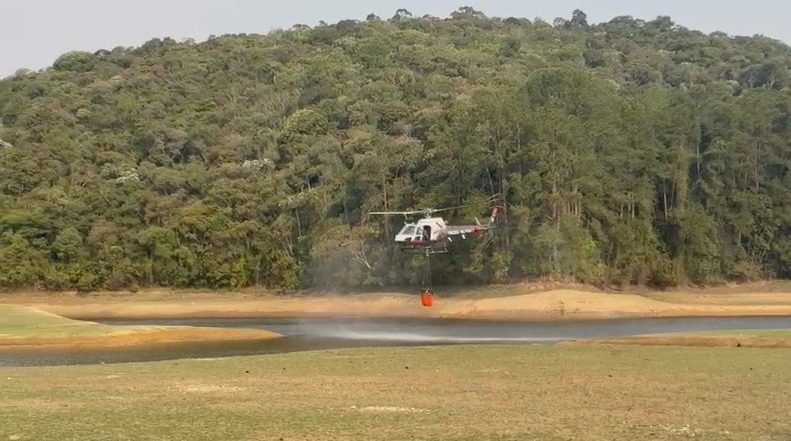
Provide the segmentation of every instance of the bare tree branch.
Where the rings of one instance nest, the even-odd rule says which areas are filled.
[[[360,249],[353,251],[354,259],[358,262],[366,266],[370,270],[372,270],[372,267],[368,261],[366,254],[366,247],[364,241],[360,240]]]

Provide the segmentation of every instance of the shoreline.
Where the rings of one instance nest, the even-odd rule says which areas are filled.
[[[245,312],[217,309],[178,312],[172,313],[147,311],[132,311],[121,313],[111,313],[102,308],[98,309],[93,313],[71,313],[69,308],[58,308],[47,311],[62,311],[62,316],[78,320],[93,320],[98,321],[131,320],[248,319],[344,319],[421,320],[462,320],[482,322],[511,322],[515,323],[534,321],[557,322],[579,320],[617,320],[661,318],[702,318],[755,317],[791,317],[791,307],[769,310],[757,309],[739,309],[717,311],[697,310],[686,310],[674,312],[644,313],[634,312],[588,312],[570,313],[562,315],[537,311],[498,311],[454,314],[384,313],[377,312],[348,314],[341,311],[327,311],[313,312],[300,310],[272,312],[266,311],[249,311]]]
[[[622,337],[613,337],[586,339],[572,340],[559,343],[559,345],[588,347],[622,345],[648,346],[714,347],[791,349],[791,330],[783,330],[773,335],[762,330],[745,330],[740,332],[730,333],[724,333],[716,331],[707,332],[651,334]]]
[[[303,317],[308,318],[455,319],[487,321],[558,321],[580,319],[617,319],[640,318],[764,316],[791,316],[791,292],[715,294],[690,294],[685,296],[677,293],[650,295],[631,293],[610,293],[563,289],[519,294],[519,290],[500,296],[450,297],[436,296],[433,307],[423,307],[418,296],[398,293],[336,294],[301,296],[284,296],[213,292],[171,292],[153,291],[131,294],[70,295],[66,294],[13,294],[0,297],[0,303],[33,307],[49,313],[77,320],[227,318],[272,318]]]
[[[0,351],[19,349],[83,349],[119,347],[136,347],[167,343],[235,341],[260,341],[280,338],[282,335],[267,330],[257,329],[237,329],[206,327],[178,326],[115,326],[84,320],[77,320],[31,306],[11,305],[0,304]]]
[[[95,294],[91,295],[24,293],[0,296],[0,310],[9,307],[11,321],[6,321],[6,335],[0,330],[0,351],[18,349],[81,349],[121,347],[140,347],[167,343],[235,342],[276,339],[284,336],[265,330],[204,327],[147,325],[119,326],[96,323],[103,320],[142,320],[291,318],[366,319],[438,319],[517,323],[526,321],[559,322],[575,320],[602,320],[701,317],[750,317],[791,316],[791,293],[771,292],[719,294],[641,293],[611,293],[564,289],[526,293],[497,291],[501,295],[485,297],[486,292],[471,296],[437,296],[432,307],[423,307],[418,296],[399,293],[335,294],[291,296],[212,292],[174,292],[152,291],[130,294]],[[706,345],[731,345],[734,341],[729,338],[705,339]],[[776,341],[752,340],[748,345],[785,345]],[[663,335],[659,340],[650,338],[652,345],[668,342]],[[684,345],[705,343],[694,339],[683,341]],[[15,318],[12,311],[28,311]],[[629,344],[639,343],[630,339]]]
[[[143,347],[158,344],[183,343],[220,342],[263,341],[276,339],[283,336],[268,331],[248,329],[201,328],[183,327],[149,327],[100,335],[80,336],[72,336],[62,335],[54,336],[40,335],[28,337],[0,337],[0,351],[11,350],[50,349],[95,349]]]

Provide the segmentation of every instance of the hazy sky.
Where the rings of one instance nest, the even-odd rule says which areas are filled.
[[[388,19],[400,8],[405,8],[417,16],[428,14],[444,17],[461,6],[470,6],[490,16],[535,18],[540,17],[550,22],[556,17],[569,18],[574,8],[584,10],[590,23],[606,21],[621,14],[649,20],[659,15],[668,15],[678,24],[705,32],[720,30],[732,35],[748,35],[761,34],[791,43],[791,27],[787,27],[787,18],[791,12],[791,4],[780,0],[757,0],[747,1],[725,0],[489,0],[342,0],[332,1],[310,0],[139,0],[0,0],[0,78],[9,75],[20,68],[37,70],[48,66],[63,53],[73,50],[93,51],[121,46],[137,46],[154,37],[193,38],[199,42],[212,34],[239,33],[264,33],[273,28],[287,28],[296,23],[315,25],[321,20],[331,24],[345,18],[364,19],[369,12]]]

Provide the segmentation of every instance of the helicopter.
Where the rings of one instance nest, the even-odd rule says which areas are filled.
[[[405,222],[401,230],[395,235],[394,240],[403,252],[411,254],[424,254],[423,271],[420,278],[421,282],[421,304],[426,307],[433,306],[433,292],[431,280],[431,254],[448,253],[448,243],[453,241],[453,238],[459,236],[463,239],[468,235],[479,236],[498,228],[503,208],[499,206],[494,206],[487,224],[483,225],[476,219],[475,225],[450,225],[441,217],[435,216],[436,213],[462,207],[439,209],[430,208],[414,211],[388,212],[370,212],[371,215],[402,215],[407,216],[421,214],[425,217],[415,222]]]
[[[449,225],[442,217],[434,216],[435,213],[454,209],[459,207],[440,209],[427,208],[422,210],[394,212],[371,212],[370,215],[401,215],[408,216],[422,213],[424,217],[416,222],[405,222],[401,230],[395,235],[394,240],[404,252],[425,254],[446,253],[448,243],[453,241],[454,237],[461,236],[462,239],[466,239],[467,235],[479,236],[498,227],[498,220],[503,208],[499,206],[494,206],[487,224],[483,225],[476,219],[475,225]]]

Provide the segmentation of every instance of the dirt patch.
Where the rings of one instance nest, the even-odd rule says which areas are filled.
[[[735,304],[706,304],[676,303],[659,300],[635,294],[598,293],[568,290],[555,291],[502,298],[495,298],[454,302],[449,302],[441,307],[442,315],[448,317],[471,318],[510,319],[549,317],[596,318],[641,317],[709,316],[787,315],[791,315],[791,295],[785,295],[783,304],[751,304],[747,305]]]
[[[215,393],[219,392],[226,393],[237,393],[245,390],[244,388],[217,384],[211,384],[198,383],[194,384],[184,384],[176,385],[173,389],[180,392],[191,393]]]
[[[174,300],[123,302],[104,299],[88,303],[82,300],[67,302],[62,299],[56,302],[24,303],[63,316],[79,319],[112,318],[188,318],[211,317],[287,317],[291,316],[310,317],[354,316],[363,317],[431,317],[435,311],[420,306],[419,297],[403,295],[382,295],[380,296],[333,296],[306,298],[265,298],[253,300],[243,299],[221,299],[217,296],[213,298]]]
[[[177,294],[149,293],[129,295],[98,295],[82,297],[69,295],[35,296],[14,295],[1,298],[2,302],[30,305],[52,313],[76,319],[121,318],[276,317],[326,317],[455,318],[493,320],[538,320],[542,319],[648,317],[791,315],[791,293],[727,294],[682,293],[660,294],[610,293],[565,289],[524,294],[517,286],[508,288],[509,295],[484,297],[484,292],[472,297],[445,297],[439,292],[432,308],[421,307],[419,296],[394,293],[281,297],[246,293],[183,293]]]
[[[64,400],[33,398],[15,399],[14,400],[4,399],[0,400],[0,410],[22,410],[30,412],[44,412],[67,411],[73,410],[80,407],[80,403],[72,400]]]
[[[409,407],[387,406],[370,406],[362,407],[352,406],[352,409],[357,411],[364,412],[373,412],[380,413],[378,412],[391,413],[419,413],[426,412],[429,410],[424,409]]]

